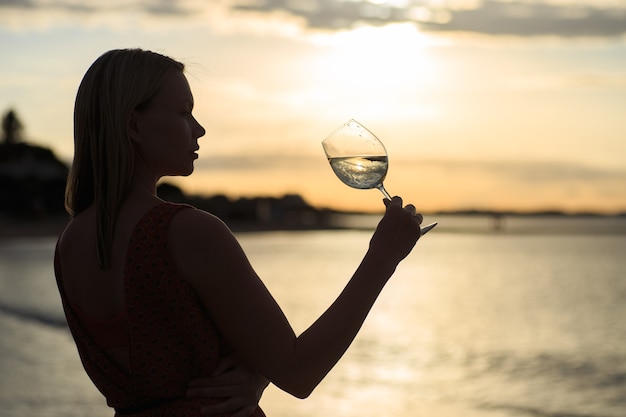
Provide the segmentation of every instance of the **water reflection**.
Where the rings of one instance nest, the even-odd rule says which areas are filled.
[[[398,269],[346,356],[307,401],[297,400],[271,387],[262,402],[268,417],[356,416],[433,417],[555,417],[559,416],[622,417],[626,404],[626,264],[622,249],[626,246],[626,234],[574,234],[452,233],[430,233]],[[0,402],[11,417],[47,416],[111,415],[84,373],[67,330],[32,317],[59,318],[60,306],[51,270],[53,239],[46,243],[22,241],[19,245],[0,245],[0,304],[11,307],[0,310],[0,374],[12,376],[0,378]],[[284,309],[298,333],[302,331],[334,300],[367,249],[370,231],[321,231],[317,232],[241,234],[240,240],[256,269]]]

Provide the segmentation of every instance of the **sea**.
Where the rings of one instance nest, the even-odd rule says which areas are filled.
[[[475,216],[434,216],[440,225],[421,239],[412,253],[403,261],[382,293],[357,338],[336,367],[307,399],[298,400],[270,385],[260,403],[268,417],[626,417],[626,217],[564,217],[560,216],[499,218]],[[52,267],[55,236],[0,239],[0,415],[4,417],[108,417],[114,415],[83,370],[63,316]],[[285,312],[297,333],[304,331],[338,295],[366,251],[377,216],[354,216],[343,221],[355,228],[336,230],[235,232],[255,268]]]

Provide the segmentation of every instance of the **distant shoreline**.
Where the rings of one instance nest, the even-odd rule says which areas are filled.
[[[441,232],[522,233],[597,233],[626,234],[626,218],[623,214],[609,215],[590,213],[571,214],[561,213],[543,213],[447,212],[425,214],[425,222],[437,221],[440,225],[434,230]],[[234,233],[248,233],[272,231],[356,230],[373,230],[383,213],[352,213],[334,212],[325,224],[285,224],[248,221],[224,220]],[[31,219],[23,219],[8,217],[0,217],[0,241],[22,238],[41,238],[58,236],[69,219],[65,214]],[[582,223],[578,220],[587,220]]]

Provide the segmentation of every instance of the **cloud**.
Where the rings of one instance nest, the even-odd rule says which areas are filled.
[[[217,3],[200,0],[180,0],[176,1],[160,0],[145,0],[141,1],[123,0],[101,0],[90,2],[78,0],[0,0],[0,29],[7,29],[20,32],[36,29],[65,26],[76,26],[93,27],[94,25],[125,29],[130,28],[163,28],[163,23],[187,27],[199,24],[206,25],[206,17],[214,12],[213,5]]]
[[[491,35],[584,37],[612,37],[626,34],[626,4],[620,1],[578,0],[343,0],[180,0],[146,0],[140,1],[116,0],[93,2],[82,2],[78,0],[0,0],[0,15],[10,10],[31,13],[38,12],[59,12],[74,15],[132,12],[154,17],[186,18],[215,15],[218,10],[253,16],[289,16],[297,18],[309,29],[335,30],[348,29],[360,24],[379,26],[394,23],[413,23],[425,32],[466,32]]]
[[[489,208],[526,210],[553,209],[579,211],[584,210],[614,212],[623,211],[626,206],[626,193],[623,186],[626,180],[626,170],[622,167],[613,168],[565,161],[507,160],[424,159],[404,157],[393,159],[388,184],[391,193],[399,193],[409,201],[420,201],[425,211],[445,208]],[[239,154],[211,155],[197,161],[193,180],[202,193],[222,193],[240,195],[256,195],[260,190],[276,195],[296,191],[319,207],[339,207],[350,210],[377,210],[378,200],[375,193],[351,192],[335,178],[323,155],[258,153],[254,154]]]
[[[556,182],[561,183],[581,181],[599,182],[602,181],[617,181],[622,182],[626,180],[626,172],[622,170],[618,170],[601,167],[596,167],[567,162],[529,162],[517,164],[508,164],[501,166],[499,172],[525,182],[532,183]]]
[[[460,31],[475,32],[496,35],[509,35],[532,36],[538,35],[577,36],[615,36],[626,33],[626,9],[622,7],[605,8],[589,5],[580,6],[566,5],[554,5],[538,3],[512,2],[505,3],[493,0],[487,0],[477,9],[451,11],[450,20],[444,23],[430,22],[426,21],[421,24],[427,29],[435,31]]]
[[[32,1],[26,0],[0,0],[0,8],[12,7],[21,8],[31,8],[35,6],[35,5]]]
[[[245,171],[254,172],[276,171],[283,174],[306,169],[313,169],[321,164],[319,161],[323,161],[324,168],[326,165],[326,159],[321,155],[311,155],[293,154],[281,155],[260,153],[253,155],[244,154],[236,155],[214,155],[208,158],[200,158],[196,164],[197,169],[208,171],[232,171],[241,172]]]
[[[428,160],[418,160],[410,158],[395,158],[394,164],[399,172],[404,171],[409,172],[427,170],[445,172],[449,175],[474,176],[486,176],[499,179],[506,182],[533,184],[561,184],[583,182],[597,183],[606,182],[626,183],[626,170],[564,161],[505,160],[501,161],[485,160],[438,159]],[[321,155],[286,152],[280,155],[259,152],[254,154],[222,155],[201,159],[197,163],[197,167],[204,170],[265,171],[270,171],[290,172],[294,170],[327,168],[326,162]]]
[[[438,32],[471,32],[480,34],[530,36],[549,35],[569,37],[583,36],[602,37],[618,36],[626,33],[626,8],[624,4],[595,2],[591,0],[574,3],[520,0],[505,1],[499,0],[453,1],[405,0],[401,1],[347,0],[260,0],[255,2],[235,0],[231,6],[234,10],[263,13],[286,13],[303,19],[308,27],[320,29],[348,29],[360,23],[375,25],[412,22],[425,31]]]
[[[121,0],[115,0],[95,2],[86,2],[66,0],[49,1],[43,0],[0,0],[0,10],[7,9],[33,11],[59,11],[69,13],[89,13],[137,11],[152,15],[187,16],[199,10],[195,3],[186,1],[148,0],[141,2],[133,2]]]
[[[626,182],[626,170],[606,167],[594,166],[571,162],[559,161],[508,160],[500,161],[454,160],[446,159],[440,160],[423,161],[416,165],[454,173],[486,175],[510,180],[514,182],[535,183],[563,183],[583,181],[600,182],[609,181]]]

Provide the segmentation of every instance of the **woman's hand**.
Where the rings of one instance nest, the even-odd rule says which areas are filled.
[[[225,399],[218,403],[202,407],[201,415],[214,415],[223,413],[234,412],[231,417],[249,417],[257,407],[264,390],[268,386],[269,381],[249,367],[235,356],[231,355],[222,359],[212,376],[199,378],[191,381],[188,386],[187,396],[191,398]]]
[[[417,241],[421,235],[421,231],[420,227],[423,217],[411,203],[403,207],[403,203],[402,198],[395,196],[391,200],[385,199],[386,211],[384,216],[378,225],[376,230],[370,242],[370,252],[373,252],[380,256],[382,261],[398,263],[410,253]]]

